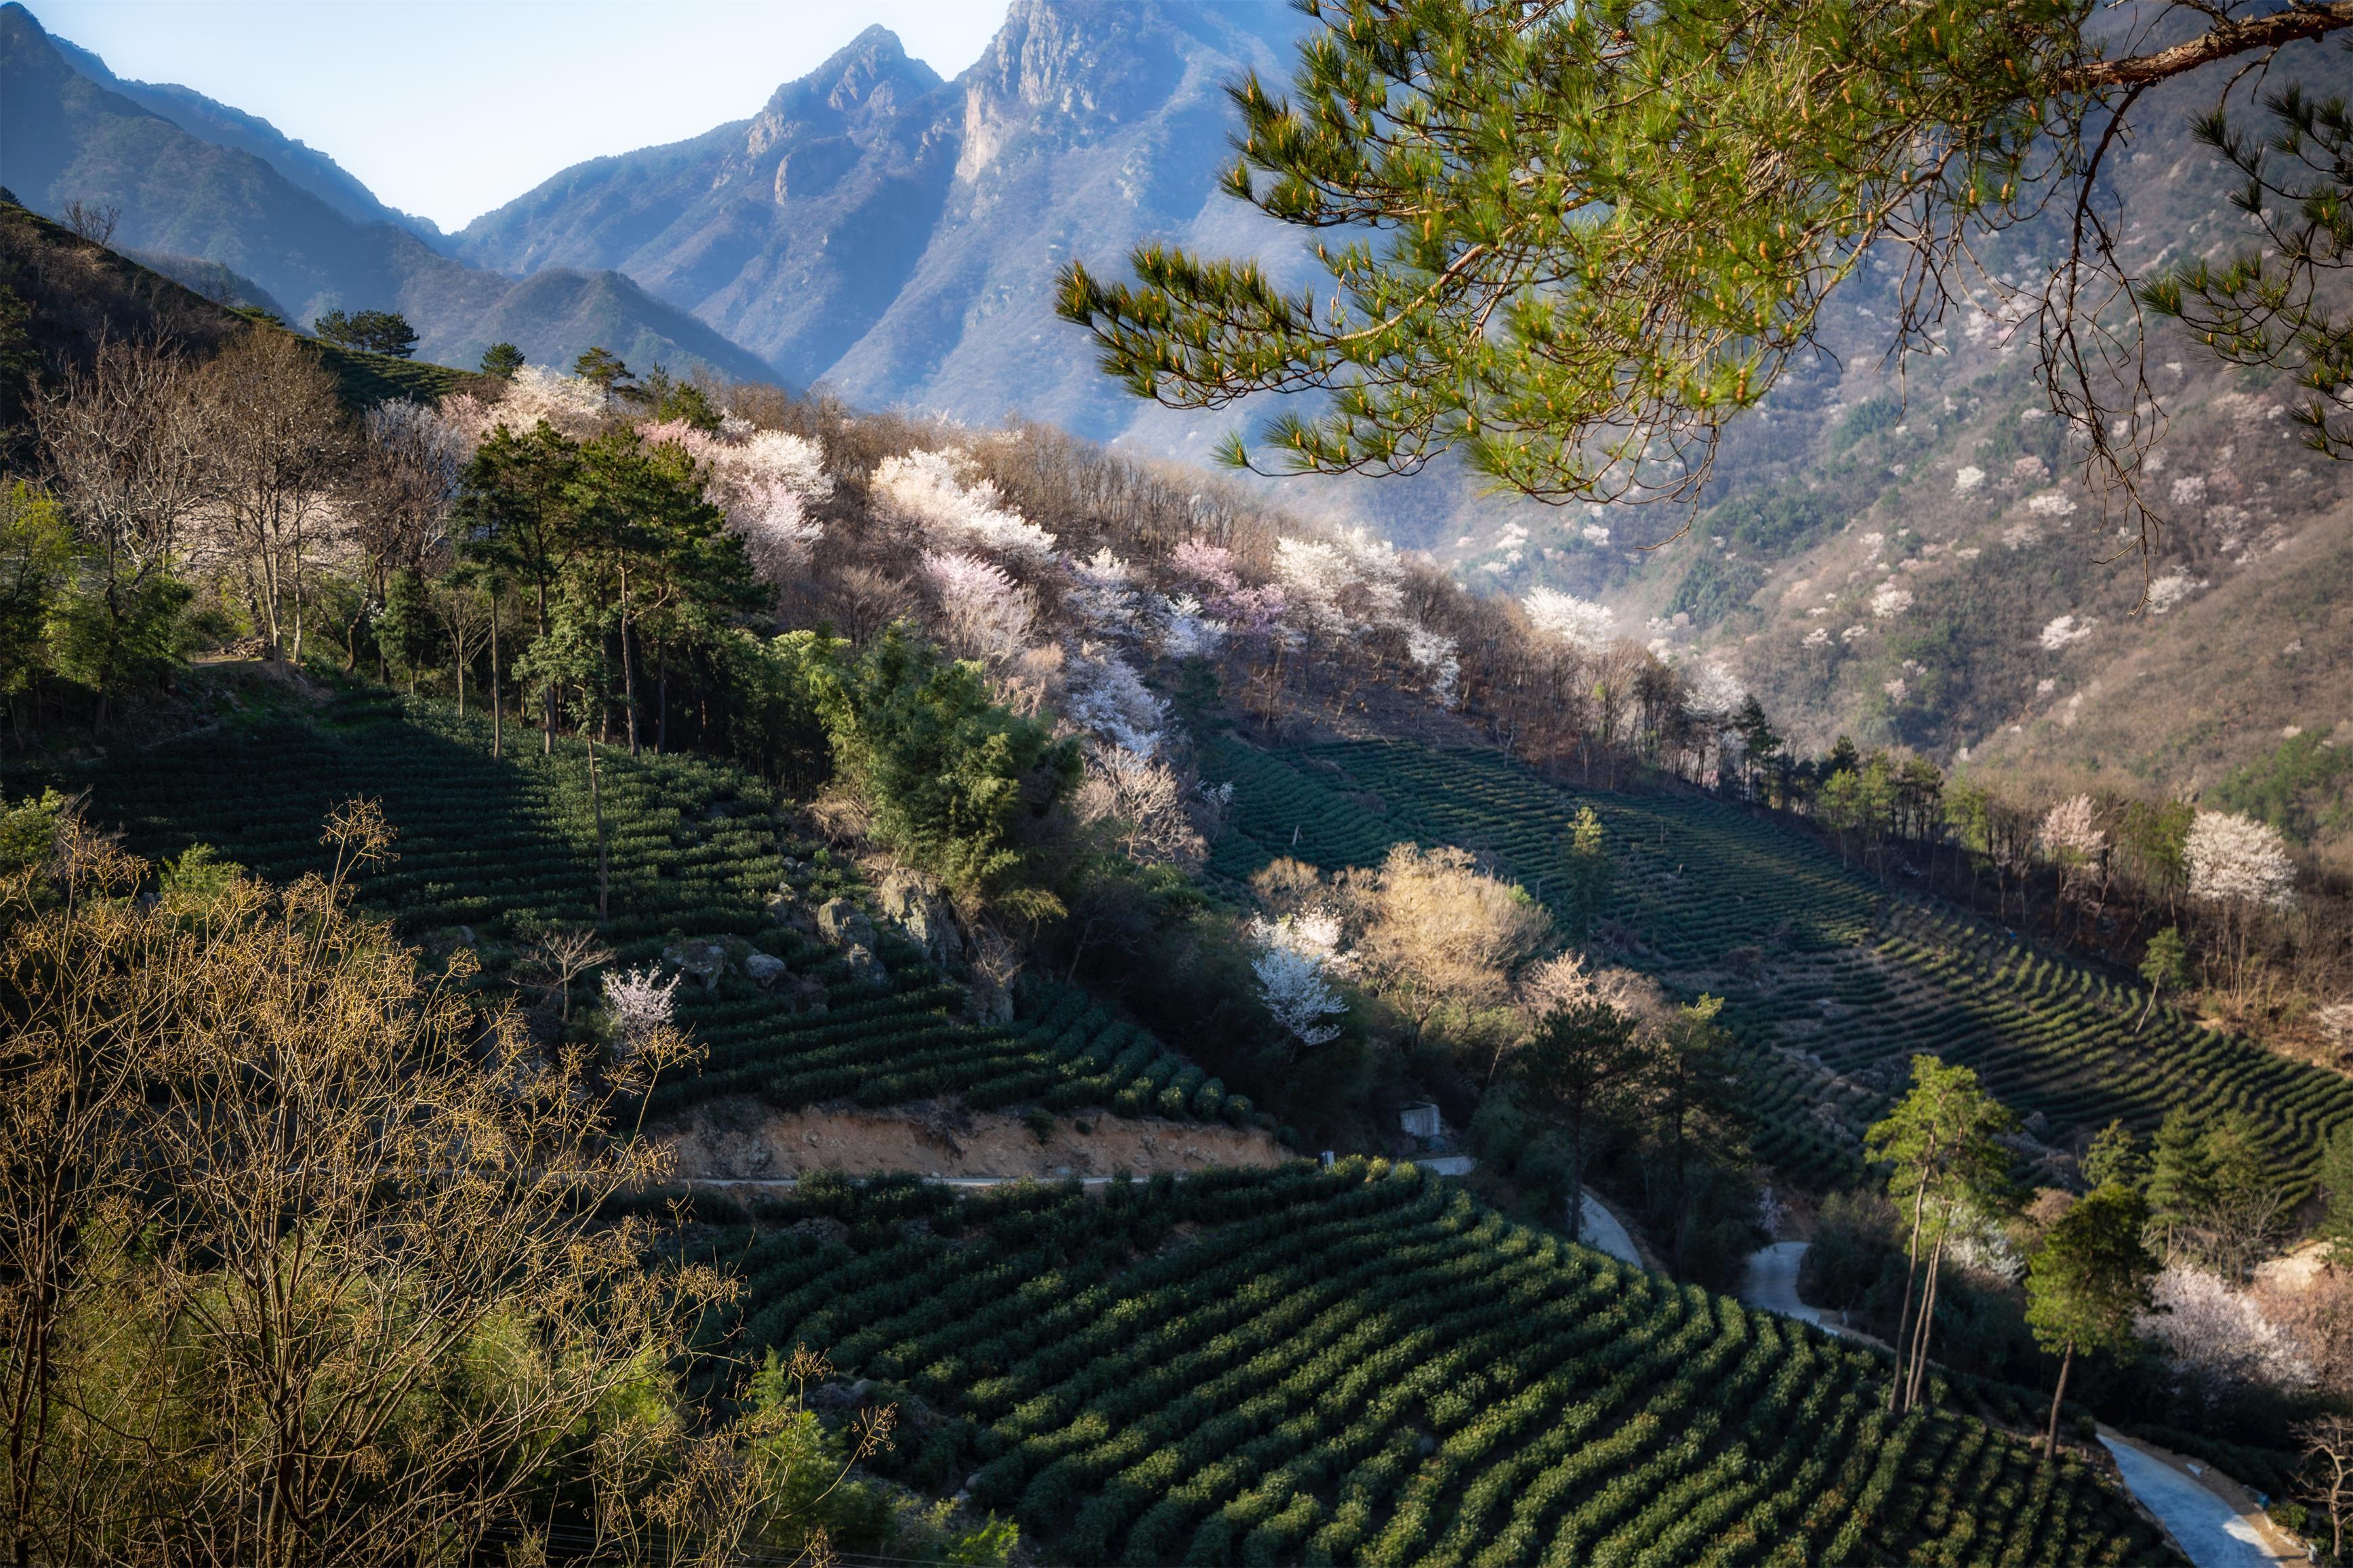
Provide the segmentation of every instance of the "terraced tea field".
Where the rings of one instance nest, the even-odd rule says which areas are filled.
[[[2073,1458],[2045,1469],[2020,1442],[1962,1415],[1885,1415],[1883,1362],[1820,1332],[1515,1226],[1415,1168],[1351,1159],[1332,1171],[1215,1172],[1084,1197],[1072,1186],[1016,1188],[964,1199],[924,1185],[814,1185],[716,1245],[746,1276],[745,1349],[825,1347],[841,1372],[923,1402],[894,1458],[910,1478],[1014,1515],[1048,1560],[1105,1563],[1330,1563],[1493,1568],[1526,1563],[2149,1564],[2179,1561],[2115,1489]]]
[[[807,903],[858,889],[854,871],[818,861],[814,846],[793,845],[804,865],[788,879],[783,804],[757,776],[694,755],[630,757],[600,748],[598,763],[610,857],[611,916],[600,932],[626,965],[652,963],[668,944],[690,938],[781,958],[794,982],[763,989],[733,964],[707,990],[690,981],[677,992],[681,1016],[707,1053],[699,1074],[663,1085],[651,1110],[659,1115],[722,1093],[749,1093],[786,1108],[839,1099],[881,1106],[956,1091],[982,1108],[1034,1100],[1062,1110],[1100,1104],[1123,1113],[1247,1117],[1250,1105],[1154,1038],[1118,1024],[1075,993],[1012,1028],[976,1027],[952,1016],[961,997],[888,922],[878,922],[879,954],[892,977],[883,989],[859,983],[837,949],[774,918],[770,900],[793,886]],[[472,937],[495,984],[529,922],[595,923],[597,883],[595,828],[583,747],[567,740],[543,756],[535,732],[510,733],[506,757],[491,758],[487,720],[379,694],[340,698],[313,723],[290,717],[224,726],[55,777],[67,789],[90,789],[93,819],[123,829],[134,851],[163,858],[200,842],[266,878],[284,881],[326,866],[319,828],[330,805],[359,795],[379,799],[397,833],[395,861],[359,879],[359,900],[428,946]]]
[[[1539,897],[1567,884],[1568,825],[1589,804],[1606,826],[1615,872],[1604,926],[1634,963],[1678,992],[1722,994],[1757,1087],[1760,1155],[1807,1185],[1831,1185],[1860,1173],[1858,1135],[1903,1082],[1910,1055],[1924,1050],[1969,1066],[2045,1140],[2058,1145],[2116,1117],[2146,1132],[2173,1106],[2247,1112],[2263,1130],[2293,1196],[2308,1193],[2326,1131],[2353,1117],[2353,1083],[2201,1027],[2166,1009],[2136,1033],[2140,997],[2084,965],[2037,951],[1951,908],[1885,891],[1799,834],[1712,799],[1631,795],[1556,787],[1495,752],[1361,742],[1316,749],[1297,762],[1261,752],[1237,767],[1236,824],[1253,849],[1219,848],[1229,862],[1287,852],[1326,865],[1362,863],[1400,838],[1485,850]],[[1289,819],[1314,810],[1330,819],[1298,828]]]

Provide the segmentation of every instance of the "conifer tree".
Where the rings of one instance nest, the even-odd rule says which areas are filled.
[[[2123,1350],[2131,1346],[2136,1318],[2151,1308],[2150,1283],[2159,1266],[2142,1240],[2148,1215],[2143,1199],[2126,1187],[2105,1184],[2079,1202],[2053,1226],[2031,1263],[2027,1282],[2027,1321],[2041,1348],[2062,1356],[2046,1433],[2045,1463],[2055,1456],[2059,1416],[2073,1362],[2079,1351]]]
[[[1983,1089],[1974,1071],[1916,1054],[1913,1058],[1913,1088],[1887,1117],[1866,1131],[1865,1148],[1871,1159],[1890,1164],[1889,1195],[1910,1215],[1905,1289],[1896,1342],[1897,1376],[1890,1393],[1890,1412],[1899,1413],[1918,1402],[1925,1381],[1943,1256],[1960,1226],[1973,1215],[1991,1215],[2009,1207],[2008,1152],[1998,1140],[2016,1128],[2016,1118]],[[1928,1249],[1924,1282],[1921,1267],[1923,1247]]]
[[[1412,472],[1450,448],[1503,486],[1555,500],[1691,496],[1704,483],[1721,426],[1766,396],[1792,360],[1815,351],[1829,298],[1865,274],[1903,273],[1883,347],[1923,353],[1944,312],[1990,288],[2006,313],[2031,322],[2052,408],[2083,434],[2094,467],[2131,487],[2139,450],[2155,435],[2139,372],[2138,313],[2115,308],[2131,285],[2114,249],[2120,215],[2099,180],[2152,84],[2202,73],[2226,88],[2238,63],[2353,25],[2353,5],[2295,5],[2259,17],[2204,5],[2161,8],[2196,22],[2190,37],[2163,48],[2090,0],[1820,0],[1500,4],[1495,0],[1309,0],[1321,26],[1303,42],[1287,93],[1250,76],[1232,90],[1242,121],[1224,191],[1315,237],[1323,277],[1286,290],[1254,260],[1208,258],[1149,242],[1132,252],[1133,282],[1106,282],[1078,262],[1061,273],[1060,312],[1092,331],[1106,369],[1135,394],[1182,408],[1219,408],[1255,392],[1322,391],[1323,399],[1287,402],[1256,437],[1282,467],[1312,471]],[[2324,153],[2305,180],[2317,205],[2250,196],[2275,228],[2272,263],[2152,297],[2160,310],[2203,299],[2222,310],[2208,341],[2260,360],[2297,330],[2264,320],[2353,238],[2327,156],[2353,135],[2324,112],[2282,116]],[[2056,255],[2021,278],[1994,277],[1976,261],[1989,235],[2056,219]],[[2347,332],[2317,304],[2301,314],[2318,334],[2304,359],[2324,364]],[[1228,460],[1252,463],[1252,444],[1235,437]]]

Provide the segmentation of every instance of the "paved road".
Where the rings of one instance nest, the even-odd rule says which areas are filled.
[[[2126,1488],[2164,1526],[2197,1568],[2271,1568],[2275,1563],[2305,1561],[2272,1548],[2255,1520],[2240,1512],[2237,1507],[2189,1474],[2130,1442],[2103,1431],[2099,1438],[2116,1458]]]
[[[1621,1223],[1602,1205],[1590,1191],[1582,1194],[1581,1234],[1584,1243],[1639,1268],[1642,1266],[1642,1260],[1630,1237]]]
[[[1810,1244],[1804,1241],[1782,1241],[1751,1254],[1737,1296],[1743,1302],[1810,1323],[1826,1326],[1820,1310],[1801,1302],[1796,1289],[1800,1264]]]

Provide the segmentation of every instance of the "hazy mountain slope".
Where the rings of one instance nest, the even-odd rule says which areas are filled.
[[[1227,156],[1225,83],[1248,68],[1279,71],[1301,17],[1280,5],[1210,5],[1184,1],[1018,0],[986,57],[953,83],[944,83],[881,28],[871,29],[808,77],[782,87],[760,113],[688,142],[580,165],[471,225],[455,239],[459,256],[518,272],[553,265],[617,268],[771,360],[794,382],[825,380],[855,403],[909,404],[983,421],[1018,412],[1100,437],[1119,434],[1145,411],[1100,378],[1083,336],[1051,319],[1052,271],[1074,249],[1113,255],[1147,235],[1224,247],[1263,248],[1271,237],[1247,210],[1212,195],[1216,171]]]
[[[76,72],[213,144],[251,153],[271,166],[291,184],[312,195],[346,217],[364,224],[389,222],[404,226],[430,242],[439,237],[439,229],[429,220],[389,207],[329,155],[285,135],[265,120],[217,101],[184,86],[128,80],[116,76],[98,55],[53,35],[49,42]]]
[[[604,342],[641,366],[663,361],[681,370],[704,363],[733,376],[765,378],[771,369],[688,314],[651,298],[624,277],[562,271],[522,282],[442,257],[398,222],[358,222],[252,152],[215,142],[79,71],[21,5],[0,5],[0,180],[35,210],[54,214],[76,197],[121,208],[114,242],[125,248],[214,263],[253,281],[304,323],[330,307],[400,309],[420,332],[420,356],[469,364],[497,334],[510,337],[535,361],[565,362],[593,342]]]

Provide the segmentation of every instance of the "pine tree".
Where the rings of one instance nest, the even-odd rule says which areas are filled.
[[[2187,1108],[2178,1107],[2168,1112],[2153,1139],[2147,1194],[2151,1223],[2164,1235],[2168,1251],[2174,1247],[2177,1237],[2203,1215],[2214,1197],[2213,1175],[2204,1147],[2203,1130]]]
[[[2031,1263],[2027,1282],[2027,1321],[2041,1348],[2063,1356],[2051,1408],[2045,1447],[2045,1463],[2055,1457],[2058,1422],[2073,1360],[2080,1351],[2129,1349],[2137,1316],[2151,1308],[2150,1283],[2159,1266],[2142,1240],[2148,1215],[2141,1196],[2120,1185],[2104,1185],[2078,1203],[2053,1226]]]
[[[479,366],[482,374],[503,380],[510,380],[522,369],[525,362],[523,353],[515,344],[506,342],[492,343],[483,353]]]
[[[1928,347],[1936,321],[1986,283],[1977,247],[1992,234],[2066,213],[2058,244],[2073,259],[2000,290],[2050,348],[2049,399],[2109,473],[2126,477],[2152,431],[2113,360],[2140,350],[2088,305],[2126,285],[2094,187],[2147,88],[2353,25],[2353,5],[2295,5],[2259,18],[2221,9],[2175,47],[2116,58],[2105,11],[2077,0],[1971,0],[1856,6],[1848,0],[1518,5],[1321,0],[1287,94],[1249,76],[1233,89],[1243,120],[1225,193],[1319,237],[1344,227],[1350,240],[1315,247],[1326,275],[1286,291],[1254,260],[1206,258],[1153,241],[1131,252],[1134,282],[1106,282],[1075,261],[1060,275],[1060,311],[1094,334],[1106,369],[1135,394],[1182,408],[1219,408],[1253,392],[1319,390],[1323,399],[1286,400],[1253,444],[1297,471],[1414,472],[1451,447],[1502,486],[1556,500],[1684,499],[1704,485],[1721,426],[1766,396],[1792,361],[1817,353],[1823,302],[1875,258],[1910,279],[1883,345],[1894,354]],[[2353,134],[2322,107],[2287,125],[2318,142],[2313,201],[2348,209],[2337,246],[2298,241],[2302,192],[2279,200],[2272,263],[2193,296],[2241,306],[2217,324],[2248,355],[2278,346],[2260,331],[2304,274],[2343,256],[2353,217],[2328,170],[2353,163]],[[2302,358],[2323,368],[2348,331],[2311,308],[2320,342]],[[1233,438],[1227,459],[1251,465],[1253,442]]]
[[[1567,1147],[1567,1234],[1572,1243],[1581,1238],[1583,1176],[1608,1127],[1630,1105],[1649,1064],[1635,1019],[1602,1003],[1591,1000],[1546,1014],[1514,1062],[1515,1100],[1539,1121],[1559,1131]]]
[[[2147,1160],[2139,1148],[2138,1140],[2120,1120],[2112,1121],[2096,1135],[2082,1164],[2085,1180],[2094,1188],[2114,1185],[2138,1192],[2147,1180]]]
[[[1975,1073],[1925,1054],[1912,1058],[1913,1087],[1887,1117],[1866,1131],[1865,1148],[1872,1160],[1890,1165],[1889,1195],[1910,1215],[1905,1290],[1896,1341],[1898,1372],[1888,1407],[1896,1414],[1917,1403],[1925,1384],[1943,1255],[1961,1226],[1972,1217],[2000,1213],[2010,1206],[2008,1149],[1998,1140],[2016,1128],[2016,1118],[1983,1089]],[[1924,1279],[1921,1266],[1923,1247],[1928,1249]],[[1915,1327],[1913,1310],[1915,1293],[1919,1300]]]

